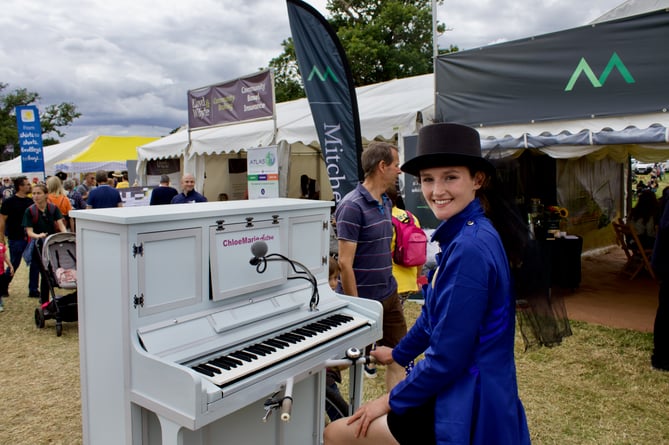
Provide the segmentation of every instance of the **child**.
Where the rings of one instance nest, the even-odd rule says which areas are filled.
[[[3,266],[0,270],[0,280],[3,285],[0,285],[0,288],[5,288],[9,285],[4,282],[8,282],[9,278],[5,272],[5,266],[7,266],[8,275],[12,277],[14,270],[9,257],[9,253],[7,247],[4,243],[0,243],[0,255],[3,259]],[[2,297],[8,295],[0,295],[0,313],[4,310],[3,306]]]
[[[339,268],[337,259],[334,256],[330,256],[329,267],[329,284],[333,291],[336,289],[339,276]]]

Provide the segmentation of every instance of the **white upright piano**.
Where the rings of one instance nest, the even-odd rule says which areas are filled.
[[[296,445],[321,444],[324,424],[324,361],[343,357],[347,348],[367,345],[382,337],[380,303],[335,294],[328,286],[328,266],[330,202],[290,199],[270,199],[77,211],[71,214],[76,217],[79,324],[83,429],[84,444],[145,444]],[[267,258],[276,252],[309,268],[321,297],[315,311],[310,305],[314,286],[286,261],[263,261],[251,253],[253,245],[266,247]],[[290,421],[281,420],[278,412],[266,418],[265,402],[274,395],[289,391],[293,401]]]

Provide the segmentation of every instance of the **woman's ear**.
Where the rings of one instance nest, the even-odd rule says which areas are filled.
[[[475,190],[477,190],[481,188],[485,182],[487,178],[486,174],[480,171],[477,171],[474,176],[474,180]]]

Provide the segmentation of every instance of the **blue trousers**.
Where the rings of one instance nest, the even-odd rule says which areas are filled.
[[[10,260],[15,272],[17,271],[19,266],[20,266],[23,254],[29,242],[26,240],[11,240],[10,238],[9,242]],[[40,274],[39,264],[31,261],[29,273],[29,291],[36,292],[39,286],[39,272]],[[8,279],[2,283],[3,288],[0,291],[0,295],[7,293],[9,284],[12,278],[9,274],[9,268],[6,272]]]

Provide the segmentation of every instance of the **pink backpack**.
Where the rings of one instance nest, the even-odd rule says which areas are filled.
[[[396,264],[408,267],[422,266],[426,262],[427,242],[427,237],[423,230],[415,224],[415,217],[408,211],[406,211],[406,218],[400,220],[392,215],[392,222],[395,229],[396,239],[395,248],[393,252],[393,260]]]

